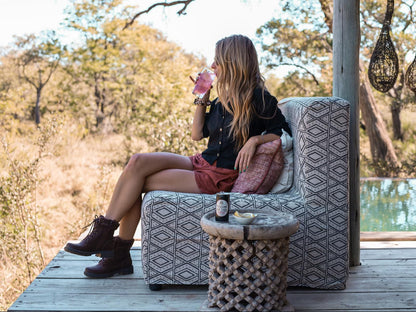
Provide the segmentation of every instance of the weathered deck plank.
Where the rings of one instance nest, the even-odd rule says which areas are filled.
[[[188,294],[185,290],[180,294],[175,294],[159,293],[157,296],[153,294],[122,293],[99,294],[91,293],[86,296],[81,293],[64,293],[56,290],[48,294],[44,293],[35,293],[25,295],[20,301],[30,296],[31,306],[36,308],[36,311],[194,311],[200,311],[206,298],[206,291]],[[415,304],[416,292],[394,292],[390,293],[391,299],[386,298],[386,293],[373,293],[369,296],[363,293],[341,293],[336,296],[328,292],[319,292],[319,294],[312,292],[306,292],[301,294],[288,293],[288,299],[297,311],[316,311],[337,310],[341,311],[370,310],[380,308],[396,311],[415,309]],[[26,306],[17,311],[32,311],[34,309]]]
[[[99,258],[93,257],[80,257],[60,251],[39,276],[18,299],[9,310],[10,312],[29,311],[137,311],[216,311],[206,307],[207,286],[166,286],[162,291],[154,292],[150,291],[144,282],[141,267],[140,251],[137,247],[132,250],[135,274],[126,276],[120,276],[107,279],[90,279],[83,276],[83,271],[86,266],[95,264]],[[352,268],[346,289],[341,291],[315,290],[300,288],[289,288],[288,293],[288,299],[298,312],[339,312],[344,311],[365,312],[416,312],[416,248],[393,249],[361,249],[362,266]]]
[[[391,232],[361,232],[360,235],[360,240],[363,241],[406,241],[416,241],[416,232],[412,231],[393,231],[395,232],[389,231]]]

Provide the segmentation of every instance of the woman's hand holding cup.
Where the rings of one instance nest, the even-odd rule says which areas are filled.
[[[215,73],[207,68],[204,68],[198,75],[195,81],[192,77],[190,77],[192,81],[193,81],[195,85],[193,90],[192,93],[201,99],[205,97],[204,96],[210,89],[214,80],[215,80]]]
[[[202,72],[198,73],[197,77],[195,80],[191,75],[190,78],[195,85],[192,93],[196,95],[197,95],[197,97],[194,102],[194,104],[208,106],[206,105],[210,105],[209,99],[210,93],[210,89],[212,88],[212,84],[215,78],[215,73],[214,73],[210,70],[206,68],[203,69]]]

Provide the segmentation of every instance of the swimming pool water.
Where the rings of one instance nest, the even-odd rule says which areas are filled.
[[[374,179],[361,179],[360,184],[360,211],[361,215],[360,220],[360,227],[361,231],[416,231],[416,179]]]

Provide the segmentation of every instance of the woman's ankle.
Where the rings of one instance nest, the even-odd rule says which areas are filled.
[[[117,218],[114,214],[107,212],[106,213],[104,216],[105,219],[114,221],[119,222],[121,221],[121,218]]]

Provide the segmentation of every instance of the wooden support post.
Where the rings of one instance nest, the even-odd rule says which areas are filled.
[[[360,17],[359,12],[360,0],[334,0],[333,33],[333,95],[343,98],[349,101],[351,105],[350,118],[350,266],[355,266],[360,265],[360,202],[359,157],[359,58],[360,32]]]

